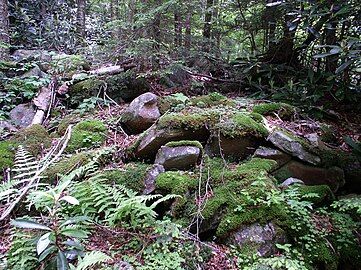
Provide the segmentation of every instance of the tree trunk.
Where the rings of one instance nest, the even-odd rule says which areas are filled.
[[[9,54],[9,46],[10,42],[9,31],[8,7],[8,1],[6,0],[0,0],[0,60],[4,60],[8,58]]]
[[[174,13],[174,39],[175,47],[180,47],[182,44],[182,29],[181,16],[179,10],[175,10]]]
[[[192,10],[190,6],[189,6],[187,10],[187,12],[185,22],[185,40],[184,45],[187,53],[188,52],[189,52],[191,45],[191,28]]]
[[[330,22],[330,27],[327,27],[325,30],[325,36],[326,34],[325,41],[326,45],[335,45],[337,40],[336,33],[337,22],[332,22],[331,24]],[[327,59],[326,60],[326,72],[328,72],[335,73],[335,72],[337,68],[338,55],[336,54],[325,58]]]
[[[206,5],[205,16],[204,23],[203,34],[204,44],[203,49],[205,52],[209,52],[210,50],[210,42],[212,26],[212,14],[213,0],[207,0]]]
[[[77,22],[77,32],[80,39],[84,39],[85,37],[85,16],[86,0],[77,0],[77,12],[76,16]]]
[[[159,55],[160,51],[161,33],[161,28],[160,30],[161,22],[161,14],[159,13],[160,14],[155,14],[155,18],[154,16],[152,27],[153,37],[154,46],[153,44],[154,53],[153,51],[152,62],[153,68],[159,68],[160,62]],[[157,0],[158,3],[156,4],[160,5],[161,4],[160,0]]]

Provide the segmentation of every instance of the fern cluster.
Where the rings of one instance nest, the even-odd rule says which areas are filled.
[[[37,269],[38,265],[38,260],[35,247],[36,245],[37,237],[34,232],[26,231],[15,229],[12,233],[12,242],[11,247],[7,255],[7,269],[18,270],[22,270],[26,269],[29,270],[33,270]]]
[[[20,192],[22,187],[27,183],[29,178],[33,177],[36,173],[38,169],[38,163],[32,155],[21,145],[20,145],[17,150],[15,157],[15,162],[12,171],[14,175],[9,181],[0,184],[0,205],[1,203],[5,204],[12,201]]]
[[[132,228],[147,225],[155,219],[157,215],[154,209],[161,202],[177,197],[173,195],[169,195],[164,197],[160,195],[140,195],[122,185],[116,184],[109,184],[107,179],[102,178],[101,174],[96,174],[85,181],[74,184],[71,194],[79,200],[79,207],[75,207],[74,210],[77,214],[85,215],[93,219],[98,222],[103,222],[111,226],[115,226],[122,221],[129,223]]]

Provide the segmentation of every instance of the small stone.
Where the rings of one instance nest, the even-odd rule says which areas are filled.
[[[271,142],[278,148],[293,156],[298,158],[301,160],[311,164],[316,165],[320,164],[321,160],[318,156],[307,151],[303,145],[298,141],[285,133],[281,131],[277,130],[278,131],[275,131],[269,135],[268,140]]]
[[[35,111],[33,107],[30,103],[26,103],[28,104],[22,104],[18,105],[10,111],[10,119],[15,125],[20,127],[22,128],[26,127],[30,125],[35,115]]]
[[[287,179],[280,184],[279,187],[284,189],[285,188],[289,187],[291,185],[297,184],[301,185],[305,185],[305,184],[302,180],[295,178],[291,177]]]
[[[12,132],[14,132],[18,130],[15,126],[12,125],[9,121],[1,120],[0,121],[0,131],[5,130]]]
[[[265,147],[261,146],[256,151],[253,156],[255,157],[269,159],[275,160],[277,162],[278,166],[281,166],[285,164],[291,160],[291,156],[279,150]]]
[[[144,188],[143,194],[145,194],[147,195],[151,193],[155,190],[156,186],[155,185],[156,177],[157,179],[158,175],[164,172],[165,172],[165,170],[163,166],[159,164],[154,164],[147,173],[147,174],[144,181],[145,190]]]
[[[131,133],[140,133],[145,130],[152,126],[155,122],[160,116],[160,113],[158,107],[158,97],[154,94],[150,92],[143,94],[136,98],[131,102],[129,106],[126,110],[122,115],[122,119],[124,124],[128,128]]]
[[[158,152],[155,160],[155,164],[163,165],[166,170],[174,169],[185,170],[189,169],[195,166],[199,158],[201,151],[198,147],[192,146],[178,146],[174,147],[162,146]]]

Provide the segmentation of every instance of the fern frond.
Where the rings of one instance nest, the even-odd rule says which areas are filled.
[[[85,270],[89,269],[89,267],[95,266],[95,265],[109,261],[111,259],[109,256],[102,252],[98,251],[91,251],[93,252],[86,253],[84,257],[79,259],[77,267],[76,266],[75,270]]]

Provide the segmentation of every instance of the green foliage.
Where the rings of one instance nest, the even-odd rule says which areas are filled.
[[[72,132],[71,138],[68,144],[66,151],[70,153],[82,148],[87,148],[100,146],[105,140],[105,133],[107,129],[105,125],[101,121],[97,120],[86,120],[76,124]]]
[[[133,190],[137,192],[142,192],[144,189],[144,181],[148,170],[151,166],[147,164],[139,163],[130,163],[126,164],[123,168],[114,170],[107,170],[102,172],[102,176],[106,179],[108,183],[112,183],[119,184]]]
[[[27,231],[16,229],[12,230],[12,240],[10,249],[7,256],[7,265],[9,269],[17,270],[21,270],[26,269],[33,270],[37,269],[38,265],[38,260],[35,248],[37,236],[36,232],[31,231]]]

